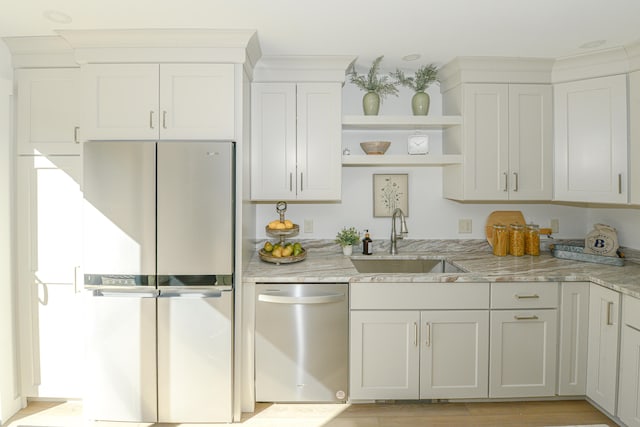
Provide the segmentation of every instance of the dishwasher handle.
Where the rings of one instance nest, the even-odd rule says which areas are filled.
[[[275,294],[277,293],[267,294],[263,293],[258,295],[258,301],[269,303],[286,304],[324,304],[338,302],[344,300],[346,296],[342,293],[335,294],[335,293],[330,294],[307,296],[295,296],[284,294]]]

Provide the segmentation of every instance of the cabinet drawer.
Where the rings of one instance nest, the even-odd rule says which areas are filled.
[[[384,310],[401,309],[430,310],[435,309],[489,309],[489,283],[382,283],[351,283],[351,309],[380,309]]]
[[[623,320],[624,324],[628,325],[636,329],[640,330],[640,299],[627,295],[623,295]]]
[[[541,308],[556,308],[558,305],[558,283],[554,282],[507,282],[503,283],[491,283],[491,309],[497,309]]]

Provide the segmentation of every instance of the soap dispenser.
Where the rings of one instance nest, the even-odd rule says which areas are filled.
[[[363,254],[366,255],[372,255],[373,251],[373,243],[368,230],[364,230],[365,232],[365,236],[362,241]]]

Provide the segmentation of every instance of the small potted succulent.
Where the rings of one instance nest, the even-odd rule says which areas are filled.
[[[358,75],[353,64],[350,68],[347,73],[352,83],[362,90],[367,92],[363,98],[363,109],[365,115],[377,115],[379,111],[379,107],[381,102],[386,96],[391,95],[397,96],[398,90],[395,84],[388,80],[390,76],[378,74],[383,55],[374,60],[371,67],[366,75]]]
[[[337,243],[342,247],[343,253],[344,255],[349,256],[352,254],[353,246],[359,243],[360,237],[360,233],[353,227],[348,228],[344,227],[341,231],[337,233],[335,241]]]
[[[414,115],[427,115],[429,110],[430,98],[428,94],[425,91],[432,83],[437,82],[438,67],[434,64],[421,66],[416,72],[414,76],[407,77],[403,71],[398,69],[390,75],[394,77],[397,84],[407,87],[413,90],[415,93],[412,99],[412,110]]]

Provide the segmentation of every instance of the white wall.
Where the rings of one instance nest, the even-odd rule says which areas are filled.
[[[14,291],[12,271],[12,233],[11,220],[13,153],[11,141],[12,135],[12,72],[10,55],[5,45],[0,42],[0,237],[0,293],[0,425],[4,422],[20,408],[20,403],[17,372],[16,346],[14,306]]]
[[[596,216],[599,222],[611,223],[618,228],[621,245],[640,249],[640,229],[637,225],[640,214],[640,209],[594,209],[583,206],[572,206],[549,203],[531,203],[525,204],[459,203],[442,198],[442,167],[343,167],[342,172],[342,201],[338,203],[300,203],[290,202],[286,216],[302,226],[305,220],[313,220],[313,233],[300,232],[299,238],[322,239],[332,239],[343,226],[355,226],[358,230],[369,229],[373,239],[389,239],[391,223],[389,218],[374,218],[372,211],[372,174],[377,173],[409,173],[409,214],[407,221],[410,239],[471,239],[484,238],[484,226],[488,215],[495,210],[522,210],[527,222],[533,222],[548,228],[551,219],[559,219],[560,229],[555,238],[583,238],[590,230]],[[349,131],[343,133],[343,145],[350,148],[353,154],[360,154],[359,141],[386,139],[393,142],[388,153],[406,153],[406,137],[410,132],[365,132]],[[382,105],[380,114],[410,114],[410,100],[412,93],[402,87],[400,96],[388,98]],[[363,93],[347,82],[344,89],[343,114],[361,114],[361,101]],[[270,220],[277,218],[275,203],[264,203],[257,206],[257,240],[267,239],[264,227]],[[431,97],[430,115],[441,115],[441,98],[438,86],[432,86],[429,90]],[[431,152],[437,153],[442,151],[440,132],[429,132]],[[458,219],[472,219],[472,234],[458,233]]]

